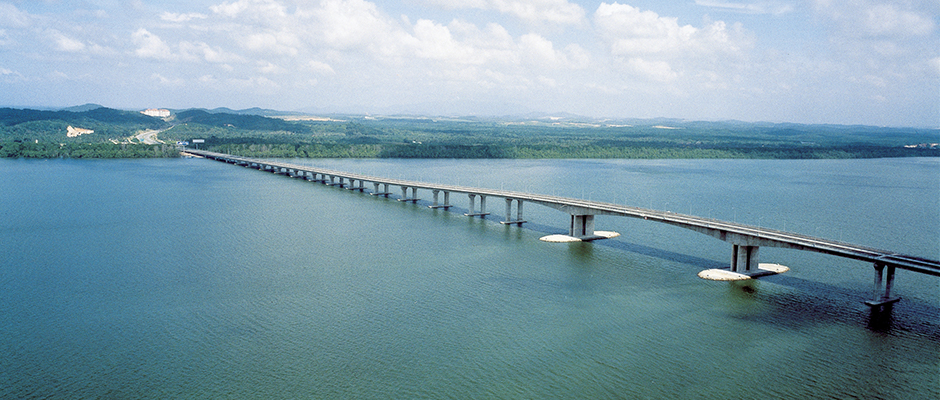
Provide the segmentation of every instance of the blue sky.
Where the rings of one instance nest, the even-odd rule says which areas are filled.
[[[534,112],[564,112],[596,117],[662,117],[696,119],[940,127],[940,2],[933,0],[715,0],[606,2],[561,0],[324,0],[320,1],[258,0],[119,1],[115,0],[0,0],[0,106],[69,106],[92,102],[115,108],[255,107],[326,112],[507,115]]]

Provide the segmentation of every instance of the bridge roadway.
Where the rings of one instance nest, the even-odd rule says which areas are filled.
[[[676,213],[581,199],[513,191],[442,184],[379,177],[300,165],[263,159],[243,157],[185,148],[184,152],[192,155],[273,172],[361,191],[365,190],[364,183],[373,183],[373,195],[390,195],[389,186],[400,187],[402,195],[399,201],[417,202],[417,189],[432,191],[434,199],[431,208],[449,208],[449,193],[468,194],[470,203],[468,216],[486,216],[486,197],[504,198],[506,203],[506,218],[502,223],[520,225],[525,222],[522,217],[523,202],[531,202],[570,214],[569,236],[582,240],[594,240],[608,237],[594,234],[594,215],[624,216],[665,223],[709,235],[732,244],[732,252],[730,272],[757,277],[768,273],[759,269],[759,247],[774,247],[810,251],[874,263],[874,299],[865,303],[875,307],[889,306],[900,299],[891,295],[892,286],[895,269],[902,269],[940,277],[940,261],[789,232]],[[511,214],[513,200],[517,203],[515,220]],[[475,197],[480,197],[480,207],[478,212],[475,203]],[[441,191],[444,195],[443,205],[439,201]],[[886,268],[888,273],[885,281],[883,272]]]

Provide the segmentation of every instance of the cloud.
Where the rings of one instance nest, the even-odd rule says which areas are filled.
[[[307,63],[307,68],[318,74],[323,75],[334,75],[335,73],[334,69],[329,65],[325,63],[316,60],[312,60]]]
[[[243,38],[240,42],[246,48],[255,52],[267,54],[272,54],[294,56],[298,54],[298,48],[300,41],[292,32],[279,31],[277,32],[263,32],[251,34]]]
[[[934,23],[931,18],[912,11],[900,10],[896,4],[876,4],[866,10],[862,22],[863,29],[873,36],[924,36],[930,34],[934,28]]]
[[[0,3],[0,26],[14,28],[23,28],[29,26],[30,22],[30,16],[13,5],[8,3]]]
[[[706,21],[706,25],[701,28],[678,24],[678,19],[673,17],[662,17],[651,11],[644,11],[628,5],[602,3],[595,13],[594,18],[596,29],[609,48],[610,55],[621,62],[626,69],[655,81],[668,81],[676,78],[685,72],[696,74],[723,69],[750,46],[750,41],[746,39],[742,28],[738,24],[731,29],[722,21]]]
[[[658,82],[667,82],[672,81],[678,78],[679,74],[673,70],[669,63],[662,61],[650,61],[638,57],[634,57],[626,60],[625,64],[627,68],[641,75]]]
[[[68,37],[58,31],[53,30],[49,33],[55,43],[58,50],[68,52],[79,52],[85,49],[85,44],[77,40]]]
[[[281,74],[287,71],[283,68],[268,61],[258,61],[258,71],[265,74]]]
[[[207,15],[199,13],[188,13],[184,14],[165,12],[160,15],[161,19],[165,21],[181,23],[182,22],[187,22],[196,19],[204,19],[208,18]]]
[[[374,50],[388,54],[393,53],[398,41],[399,43],[403,33],[398,29],[379,11],[374,3],[358,0],[324,0],[319,9],[308,12],[316,17],[317,23],[316,36],[320,38],[325,45],[340,50],[370,47]]]
[[[138,47],[134,52],[138,57],[145,58],[160,59],[164,60],[174,58],[170,48],[162,39],[143,28],[141,28],[132,34],[132,40]]]
[[[692,54],[707,54],[723,52],[736,52],[744,43],[734,39],[723,21],[715,21],[700,29],[689,25],[679,26],[677,18],[661,17],[653,11],[643,11],[628,5],[601,3],[595,14],[595,21],[600,33],[608,42],[612,53],[616,55],[649,54],[659,54],[669,56]]]
[[[768,14],[779,15],[788,13],[793,11],[792,5],[775,1],[763,1],[746,3],[740,2],[732,2],[712,0],[695,0],[696,4],[702,6],[719,9],[719,10],[726,11],[749,14]]]
[[[179,44],[180,53],[183,57],[190,60],[201,60],[212,63],[240,62],[244,60],[239,56],[227,53],[217,47],[213,47],[204,42],[192,42],[184,41]]]
[[[475,25],[455,20],[446,26],[427,20],[420,20],[412,27],[413,35],[404,43],[411,48],[416,56],[420,58],[435,60],[455,65],[466,64],[479,65],[492,62],[508,64],[514,63],[517,57],[512,54],[513,40],[503,28],[494,24],[489,25],[486,30],[481,30]]]
[[[231,18],[233,18],[245,15],[251,18],[266,18],[272,15],[286,15],[285,7],[277,1],[271,0],[240,0],[229,3],[227,2],[209,7],[212,12]]]
[[[590,54],[577,44],[570,44],[562,51],[555,50],[552,42],[537,34],[531,33],[522,36],[519,40],[519,47],[524,58],[529,64],[545,68],[562,68],[579,69],[587,67],[590,62]]]
[[[20,73],[16,71],[1,67],[0,68],[0,79],[4,82],[15,82],[24,80],[24,76]]]
[[[164,86],[168,86],[179,87],[185,85],[185,80],[180,78],[168,78],[158,73],[154,73],[151,75],[151,79],[156,81]]]
[[[469,8],[489,10],[494,10],[511,15],[530,23],[550,23],[566,25],[580,24],[584,21],[585,13],[584,9],[579,5],[571,3],[566,0],[425,0],[425,2],[455,9]]]
[[[840,29],[842,34],[852,37],[886,37],[897,38],[920,37],[929,35],[935,30],[935,22],[929,11],[915,8],[916,3],[906,2],[899,3],[870,0],[846,0],[842,1],[824,0],[813,0],[816,11],[835,22]]]

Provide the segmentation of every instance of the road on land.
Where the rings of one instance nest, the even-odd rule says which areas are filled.
[[[156,138],[156,135],[166,130],[167,129],[162,129],[158,130],[147,130],[140,133],[135,136],[141,143],[149,145],[164,144],[164,142]]]

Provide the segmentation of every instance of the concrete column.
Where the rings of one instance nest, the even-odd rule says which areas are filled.
[[[416,187],[412,187],[412,196],[408,197],[407,193],[408,191],[408,187],[402,187],[402,198],[397,201],[399,201],[416,203],[419,199],[417,197],[417,189]]]
[[[469,208],[468,213],[464,214],[467,216],[484,216],[488,214],[485,211],[485,196],[480,195],[480,210],[478,213],[475,209],[475,202],[476,194],[468,194],[469,198]]]
[[[875,273],[873,289],[873,299],[864,303],[876,309],[882,311],[890,310],[894,303],[900,300],[900,297],[893,297],[891,293],[894,281],[895,266],[876,261],[874,264]],[[887,268],[887,277],[884,277],[884,272]]]
[[[504,221],[501,221],[502,224],[516,224],[520,226],[525,222],[522,218],[522,200],[516,199],[506,198],[506,217]],[[517,217],[514,221],[512,218],[512,202],[516,200],[517,206]]]
[[[589,237],[594,236],[594,215],[571,215],[571,223],[569,229],[569,236],[576,237]]]
[[[895,270],[896,268],[892,265],[886,265],[876,261],[874,265],[875,271],[874,289],[873,298],[876,301],[885,301],[891,299],[891,293],[893,286]],[[885,268],[887,266],[887,277],[883,279]]]
[[[450,192],[445,191],[444,194],[444,203],[443,208],[448,208],[451,206],[449,201],[450,193]]]
[[[433,199],[431,208],[437,208],[439,204],[438,199],[439,201],[439,196],[440,190],[432,190]]]
[[[874,266],[875,273],[874,280],[872,298],[875,301],[880,301],[881,297],[883,282],[883,274],[885,265],[875,261]]]
[[[759,264],[759,247],[733,244],[732,251],[731,272],[746,273],[757,271]]]

